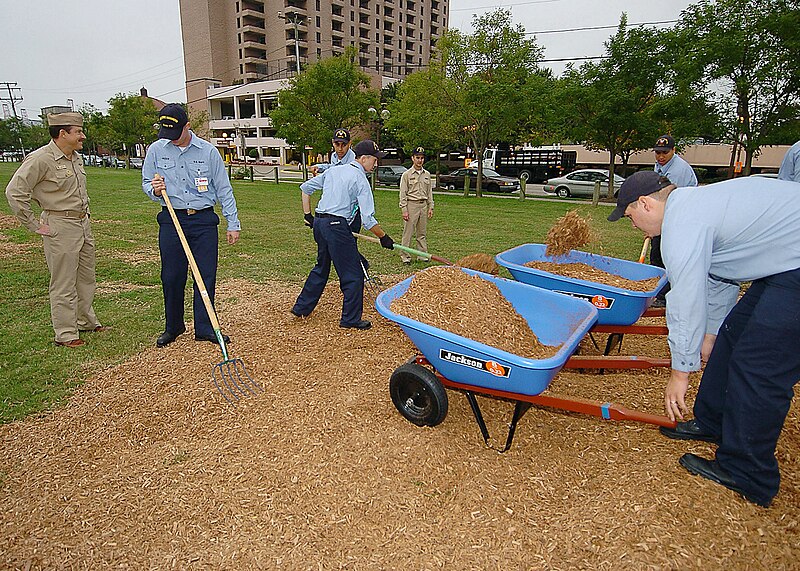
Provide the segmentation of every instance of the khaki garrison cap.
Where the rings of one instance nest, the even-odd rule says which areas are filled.
[[[52,114],[48,114],[47,118],[49,126],[83,126],[84,119],[80,113],[74,112],[64,112],[66,113]]]

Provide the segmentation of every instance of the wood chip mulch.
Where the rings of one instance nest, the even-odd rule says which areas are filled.
[[[546,248],[546,255],[552,257],[562,256],[569,253],[572,249],[577,249],[590,243],[597,239],[591,229],[589,217],[583,217],[575,210],[571,210],[557,220],[549,230],[545,240]]]
[[[455,265],[461,267],[470,269],[493,275],[499,275],[500,266],[496,262],[494,257],[485,253],[475,253],[466,256],[458,260]]]
[[[500,292],[496,285],[480,277],[466,274],[458,268],[446,267],[434,267],[414,275],[407,292],[390,303],[392,311],[420,322],[517,355],[533,359],[543,359],[551,357],[557,353],[560,346],[555,347],[542,344],[531,330],[527,322]]]
[[[609,273],[584,263],[567,263],[532,261],[524,264],[524,266],[566,277],[585,280],[629,290],[642,292],[654,290],[658,284],[659,278],[655,277],[642,280],[631,280],[615,274]]]
[[[782,472],[781,490],[770,509],[757,508],[723,487],[688,474],[676,461],[686,451],[712,458],[714,446],[703,443],[667,440],[651,425],[614,421],[534,407],[520,420],[513,447],[503,455],[485,447],[465,398],[449,390],[450,410],[443,424],[422,429],[405,420],[393,407],[387,389],[391,372],[416,352],[402,331],[367,307],[364,314],[375,326],[366,332],[338,328],[342,297],[333,281],[312,316],[299,320],[288,313],[300,286],[238,282],[218,283],[217,299],[224,330],[233,336],[232,350],[264,388],[264,393],[229,407],[210,384],[211,367],[220,360],[219,348],[184,335],[166,349],[150,348],[123,363],[96,373],[61,407],[39,417],[0,426],[0,569],[406,570],[463,569],[539,569],[558,570],[797,569],[800,558],[800,407],[794,399],[776,453]],[[666,370],[559,372],[548,391],[615,403],[660,415]],[[495,445],[502,445],[513,407],[510,402],[478,397]],[[625,336],[622,353],[667,356],[664,337]],[[582,352],[597,352],[588,336],[581,344]],[[605,334],[594,339],[602,348]]]

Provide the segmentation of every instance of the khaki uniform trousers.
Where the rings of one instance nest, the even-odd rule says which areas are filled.
[[[69,217],[43,212],[40,223],[50,225],[51,236],[43,236],[45,256],[50,274],[49,294],[52,324],[55,332],[55,341],[65,342],[79,338],[78,330],[91,330],[100,325],[92,306],[96,287],[95,266],[95,243],[91,230],[89,217]]]
[[[428,218],[428,204],[427,200],[413,200],[409,199],[406,206],[409,216],[407,221],[404,220],[404,225],[401,244],[407,247],[411,247],[411,243],[412,235],[416,235],[416,249],[427,253],[427,246],[426,233]],[[411,257],[406,252],[401,252],[401,258],[403,262],[411,261]]]

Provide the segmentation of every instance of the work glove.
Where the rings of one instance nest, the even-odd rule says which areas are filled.
[[[310,213],[305,213],[307,214],[304,214],[305,225],[313,229],[314,220],[314,216]]]
[[[389,249],[393,249],[394,245],[394,241],[392,239],[388,234],[383,234],[385,235],[380,238],[380,243],[383,248]]]

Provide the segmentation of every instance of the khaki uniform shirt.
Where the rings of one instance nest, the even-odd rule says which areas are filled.
[[[399,205],[401,209],[406,210],[408,201],[427,202],[427,209],[432,210],[434,206],[434,201],[432,189],[432,182],[430,172],[424,169],[417,171],[412,167],[405,172],[401,177],[400,184],[400,194]]]
[[[66,157],[53,140],[48,144],[29,154],[12,178],[6,189],[6,196],[12,211],[27,229],[36,232],[40,225],[31,208],[31,199],[37,203],[44,211],[71,211],[77,213],[88,213],[89,200],[86,184],[86,177],[81,155],[74,151],[71,158]]]

